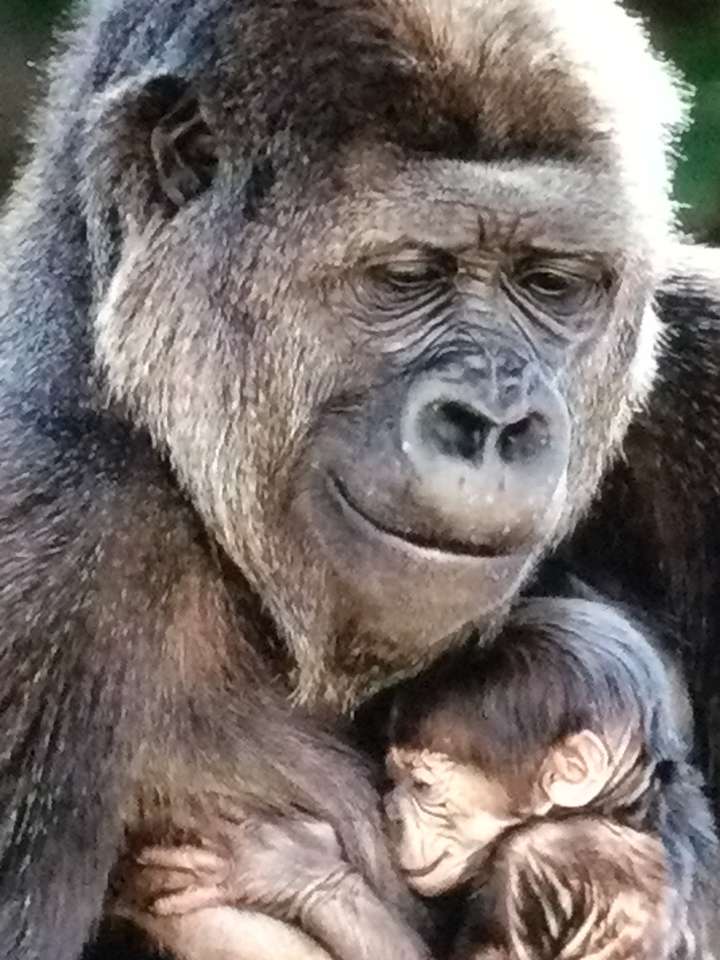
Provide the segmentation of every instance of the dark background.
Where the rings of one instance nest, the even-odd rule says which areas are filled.
[[[694,125],[682,144],[683,156],[677,179],[677,197],[685,206],[682,219],[695,236],[709,242],[720,243],[720,0],[633,0],[632,6],[646,17],[657,46],[677,64],[696,90],[693,114]],[[42,62],[51,46],[52,28],[62,24],[69,5],[68,0],[0,0],[0,193],[6,185],[14,164],[22,153],[29,109],[43,89]]]

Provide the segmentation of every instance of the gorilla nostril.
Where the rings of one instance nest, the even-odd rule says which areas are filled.
[[[456,401],[444,401],[431,402],[421,415],[421,435],[424,442],[443,454],[450,457],[474,460],[482,453],[491,424],[488,418],[470,406]]]
[[[538,455],[543,448],[547,447],[550,441],[550,429],[546,418],[538,414],[534,413],[522,419],[503,428],[497,440],[497,448],[501,459],[507,464],[528,462]]]

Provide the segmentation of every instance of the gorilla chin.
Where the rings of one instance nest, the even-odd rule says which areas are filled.
[[[408,661],[408,650],[431,649],[435,644],[469,624],[488,620],[503,608],[527,576],[555,526],[564,501],[564,483],[538,526],[534,539],[508,548],[498,540],[496,546],[484,546],[470,540],[432,538],[400,527],[395,529],[380,521],[348,494],[347,488],[337,477],[329,476],[310,499],[304,525],[312,530],[319,550],[326,557],[341,588],[339,592],[351,613],[363,632],[387,639],[382,653],[390,660]],[[346,544],[354,545],[350,554]]]

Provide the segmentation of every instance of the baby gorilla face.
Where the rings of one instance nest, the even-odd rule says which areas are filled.
[[[387,768],[395,786],[386,799],[386,810],[397,861],[409,884],[421,895],[434,896],[450,890],[467,878],[469,866],[474,873],[482,859],[482,851],[506,829],[520,821],[512,814],[510,799],[500,784],[485,777],[480,771],[454,761],[446,755],[425,750],[415,750],[393,747],[388,755]]]

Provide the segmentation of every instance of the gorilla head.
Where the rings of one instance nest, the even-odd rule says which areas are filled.
[[[244,6],[230,17],[208,53],[146,75],[117,76],[97,98],[87,140],[97,282],[96,360],[113,397],[165,452],[205,523],[262,599],[296,665],[299,697],[346,704],[394,676],[417,669],[469,621],[491,625],[541,555],[585,510],[630,417],[652,380],[656,325],[651,301],[673,217],[667,195],[669,144],[683,110],[670,77],[649,52],[640,29],[611,2],[496,0],[444,3],[422,0],[353,3],[326,1]],[[119,264],[107,286],[107,225],[114,221]]]
[[[107,904],[109,877],[132,844],[212,837],[255,814],[291,819],[300,811],[330,828],[348,865],[394,910],[409,907],[386,846],[376,793],[356,755],[333,734],[362,699],[427,665],[476,626],[484,637],[497,630],[536,563],[576,526],[653,381],[658,329],[652,301],[674,236],[668,185],[673,134],[683,118],[682,97],[631,18],[607,0],[95,0],[56,60],[32,155],[0,225],[0,687],[0,926],[12,955],[76,960]],[[716,598],[712,550],[717,482],[716,342],[707,332],[690,344],[690,322],[718,300],[712,286],[671,295],[676,353],[664,350],[651,410],[626,443],[642,481],[608,514],[621,550],[634,512],[680,509],[668,529],[636,530],[635,579],[656,542],[674,595],[703,596],[687,638],[697,675],[701,649],[713,667],[708,597]],[[685,430],[697,407],[710,410],[699,430]],[[711,693],[712,668],[697,690]]]

